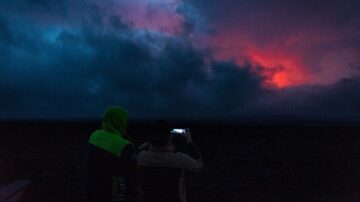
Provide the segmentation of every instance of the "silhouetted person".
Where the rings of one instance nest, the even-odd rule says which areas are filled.
[[[105,113],[102,125],[102,129],[94,131],[89,139],[88,174],[88,181],[87,185],[88,197],[88,201],[101,202],[130,201],[135,195],[133,185],[136,162],[136,150],[132,143],[127,139],[125,137],[127,126],[128,116],[128,112],[118,107],[110,107]]]
[[[186,201],[186,196],[184,179],[185,171],[199,171],[202,166],[202,161],[199,153],[197,154],[198,158],[194,158],[182,152],[175,152],[175,149],[171,143],[171,129],[166,121],[156,121],[151,127],[150,134],[151,132],[151,139],[149,149],[140,152],[137,157],[137,163],[139,167],[141,181],[142,197],[144,202],[175,202]]]

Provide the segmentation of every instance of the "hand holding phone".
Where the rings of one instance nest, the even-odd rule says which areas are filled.
[[[189,128],[186,128],[185,132],[185,136],[187,140],[188,143],[191,143],[192,142],[191,133]]]
[[[175,136],[179,135],[183,136],[186,140],[187,143],[190,143],[191,141],[191,133],[189,128],[174,128],[176,129],[172,129],[171,133]]]

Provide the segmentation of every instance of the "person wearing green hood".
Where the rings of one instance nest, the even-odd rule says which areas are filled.
[[[89,147],[88,160],[88,178],[87,183],[88,201],[105,202],[129,201],[133,197],[134,189],[131,185],[132,184],[136,163],[136,148],[129,140],[126,133],[128,117],[128,112],[119,107],[109,107],[105,113],[102,125],[102,129],[94,131],[90,137],[88,143]]]

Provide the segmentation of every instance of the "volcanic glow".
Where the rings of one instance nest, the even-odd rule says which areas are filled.
[[[231,59],[241,66],[249,62],[255,69],[258,65],[265,69],[261,73],[266,79],[266,85],[277,86],[275,87],[281,88],[290,86],[299,85],[309,82],[308,73],[301,62],[299,56],[273,44],[262,46],[257,45],[257,43],[248,38],[236,33],[232,33],[230,34],[225,32],[214,37],[209,37],[205,39],[206,43],[210,45],[214,51],[215,60],[226,60]]]
[[[279,88],[289,86],[302,84],[306,81],[304,72],[296,56],[291,55],[284,50],[274,47],[257,47],[255,42],[245,36],[231,30],[230,32],[221,32],[219,37],[211,37],[205,42],[205,46],[210,45],[219,49],[213,53],[218,60],[234,58],[240,66],[246,61],[255,67],[260,65],[266,69],[262,73],[267,79],[266,85],[275,86]],[[119,3],[119,13],[123,19],[137,29],[143,29],[160,32],[169,35],[175,35],[181,33],[183,29],[184,17],[176,10],[181,6],[182,2],[177,0],[149,1],[141,1],[135,0],[130,2],[126,1],[123,4]]]
[[[281,51],[277,52],[274,50],[271,52],[266,52],[268,51],[263,52],[259,50],[254,49],[254,50],[249,51],[249,57],[251,61],[255,64],[259,64],[262,66],[271,70],[273,67],[273,73],[267,75],[270,82],[278,87],[283,87],[302,84],[307,81],[305,72],[304,71],[300,64],[297,60],[295,56],[285,55]]]
[[[352,74],[345,67],[355,59],[352,48],[341,44],[337,48],[334,44],[340,44],[339,39],[347,41],[347,32],[342,33],[336,30],[331,26],[307,22],[303,22],[301,26],[293,26],[292,21],[285,16],[271,12],[251,12],[246,15],[241,15],[236,11],[233,15],[240,15],[231,20],[219,10],[219,19],[211,23],[211,27],[215,30],[215,34],[201,33],[191,33],[192,41],[206,48],[210,48],[215,60],[234,60],[238,65],[251,64],[255,69],[260,66],[263,70],[259,73],[265,77],[265,86],[275,86],[279,88],[308,84],[328,84]],[[117,2],[117,14],[134,29],[156,32],[173,37],[179,37],[186,30],[187,18],[181,11],[186,3],[181,0],[122,0]],[[335,49],[342,49],[343,55]],[[281,5],[278,9],[282,10]]]

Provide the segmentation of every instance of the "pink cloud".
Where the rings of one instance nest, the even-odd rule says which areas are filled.
[[[124,21],[131,24],[136,28],[142,29],[146,29],[152,31],[156,31],[172,35],[181,33],[184,20],[183,16],[177,12],[182,3],[180,0],[126,0],[124,1],[117,1],[116,6],[117,14],[121,16]]]

